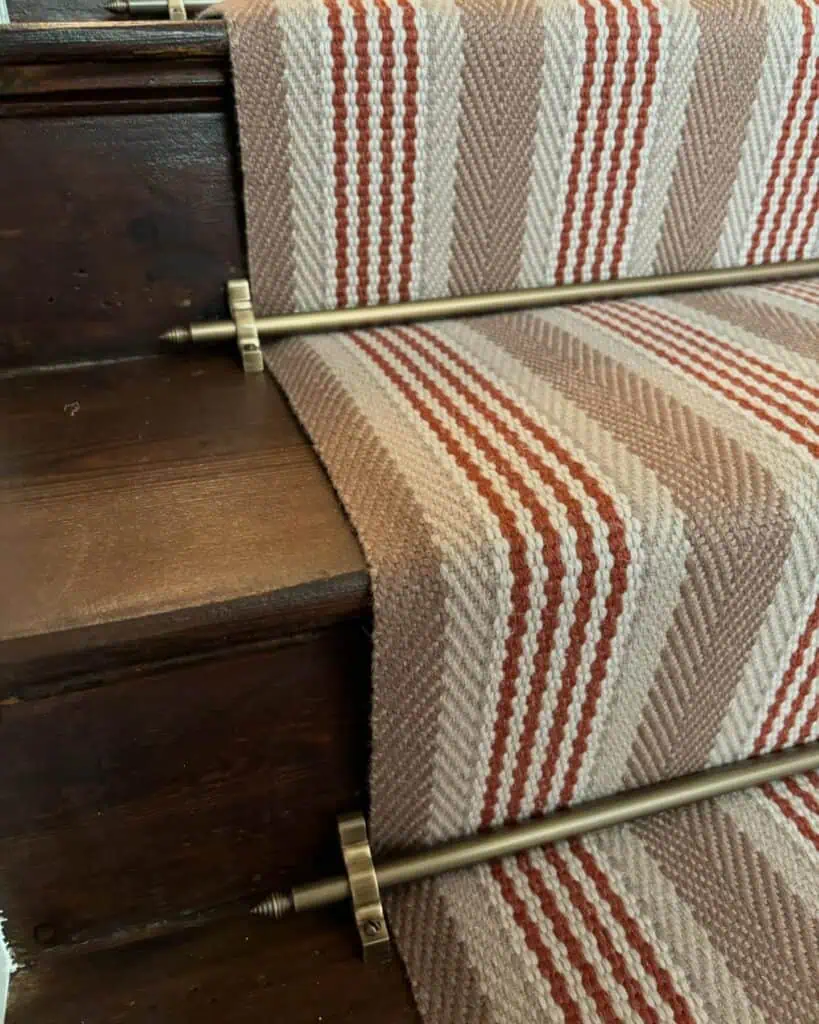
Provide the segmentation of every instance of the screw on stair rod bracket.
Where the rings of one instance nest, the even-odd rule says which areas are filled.
[[[539,818],[450,842],[421,852],[390,858],[374,866],[376,893],[402,884],[485,862],[687,805],[735,791],[819,768],[819,741],[785,751],[754,758],[595,800]],[[351,896],[350,877],[336,876],[293,888],[289,893],[274,893],[252,909],[252,913],[274,918],[339,902]]]
[[[630,278],[463,296],[411,301],[401,303],[284,314],[256,319],[256,326],[259,336],[271,338],[297,334],[324,332],[482,314],[516,311],[598,300],[667,294],[712,288],[766,283],[819,275],[819,259],[635,278]],[[162,335],[162,340],[175,345],[183,345],[229,341],[237,337],[236,323],[229,321],[214,321],[173,328]]]

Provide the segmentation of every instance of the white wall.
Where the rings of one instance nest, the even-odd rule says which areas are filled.
[[[0,915],[0,1024],[1,1024],[5,1016],[5,1011],[9,978],[15,967],[10,951],[5,944],[2,927],[3,921],[2,913]]]

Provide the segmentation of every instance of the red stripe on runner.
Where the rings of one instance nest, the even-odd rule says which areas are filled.
[[[512,608],[508,622],[498,708],[510,710],[497,720],[490,762],[490,777],[496,780],[493,792],[487,791],[484,807],[496,805],[500,773],[508,735],[510,714],[516,691],[525,625],[525,617],[529,609],[528,591],[532,580],[526,557],[526,540],[516,524],[514,513],[507,507],[494,487],[458,441],[366,337],[352,333],[351,337],[358,347],[367,353],[385,375],[403,394],[433,431],[478,490],[497,520],[502,533],[510,548],[509,562],[513,577],[511,592]],[[504,458],[468,420],[441,389],[380,331],[372,331],[370,337],[376,337],[382,346],[390,351],[416,378],[424,389],[440,404],[495,467],[509,479],[515,478],[525,487],[520,477]]]
[[[566,200],[555,272],[555,280],[557,284],[565,284],[565,274],[578,190],[578,184],[581,171],[585,136],[588,125],[594,79],[594,68],[596,56],[596,47],[599,33],[596,25],[594,7],[586,0],[579,0],[583,9],[586,32],[586,45],[585,58],[573,148],[567,184],[564,193]]]
[[[806,220],[801,231],[799,243],[795,254],[794,259],[799,260],[804,259],[808,241],[819,211],[819,186],[814,188],[813,196]],[[813,183],[816,186],[815,179]]]
[[[805,655],[813,634],[819,626],[819,599],[818,599],[795,649],[772,702],[753,749],[754,755],[762,752],[786,698],[788,692],[804,659]]]
[[[819,411],[819,404],[811,402],[802,396],[751,371],[733,357],[740,357],[747,363],[787,384],[800,389],[819,400],[819,389],[775,366],[771,363],[742,350],[739,351],[729,343],[712,333],[688,324],[675,315],[666,313],[655,307],[643,306],[643,311],[646,316],[679,329],[679,336],[686,334],[703,340],[704,346],[690,341],[703,351],[708,352],[714,347],[729,354],[722,357],[725,363],[769,387],[779,390],[783,395],[813,411]]]
[[[415,328],[437,346],[465,374],[470,377],[527,430],[542,446],[559,460],[582,485],[588,496],[594,501],[600,516],[607,525],[609,551],[613,557],[609,593],[606,600],[605,612],[590,674],[589,685],[581,713],[581,719],[563,786],[560,802],[567,802],[571,797],[585,750],[619,618],[627,585],[627,570],[630,560],[624,525],[610,497],[583,465],[552,437],[517,404],[463,358],[439,336],[420,326]],[[571,688],[576,672],[568,673],[564,670],[562,687],[553,719],[548,753],[542,769],[535,810],[542,810],[548,797],[566,724],[571,698]],[[514,784],[524,786],[534,742],[534,733],[529,733],[537,726],[545,683],[544,679],[535,697],[536,703],[524,729],[527,743],[521,742],[518,768],[522,781]],[[593,543],[593,538],[584,531],[582,539],[584,548]],[[570,493],[560,490],[561,501],[572,500]],[[578,553],[582,559],[581,536],[578,532]],[[582,510],[578,505],[578,514],[585,526]]]
[[[557,967],[548,946],[544,942],[539,929],[530,916],[527,907],[518,894],[511,879],[505,871],[501,863],[497,862],[491,865],[492,876],[498,885],[505,900],[512,910],[515,922],[521,931],[529,949],[535,954],[540,972],[549,984],[552,998],[562,1012],[565,1020],[570,1024],[583,1024],[584,1019],[579,1006],[571,996],[564,977]]]
[[[369,36],[367,21],[363,0],[350,0],[356,36],[356,65],[355,70],[356,88],[357,162],[358,188],[358,261],[357,273],[358,287],[357,298],[359,305],[366,305],[368,301],[368,290],[370,205],[370,73]]]
[[[819,436],[819,427],[806,415],[790,408],[775,398],[760,391],[752,385],[745,382],[745,378],[730,373],[725,367],[737,368],[747,377],[759,381],[759,376],[726,356],[712,351],[686,337],[687,328],[673,331],[673,325],[669,325],[672,330],[672,336],[683,342],[687,342],[706,354],[708,358],[698,355],[671,341],[665,335],[655,333],[651,328],[654,324],[650,307],[640,306],[624,303],[615,313],[612,307],[607,311],[612,315],[631,325],[636,326],[655,340],[663,341],[690,360],[720,375],[755,398],[789,417],[805,429]],[[790,393],[779,387],[779,391],[789,397],[795,397]],[[763,379],[764,384],[772,388],[777,386]],[[817,406],[808,406],[814,411]]]
[[[776,791],[771,783],[765,783],[761,787],[766,796],[776,805],[789,820],[793,822],[798,831],[819,851],[819,834],[813,828],[807,818],[795,809],[790,803],[785,796]]]
[[[381,124],[381,183],[379,261],[379,303],[389,303],[392,228],[394,139],[395,93],[394,70],[395,58],[394,51],[394,33],[391,22],[390,9],[386,0],[376,0],[378,11],[378,20],[381,39]]]
[[[763,253],[762,262],[770,262],[774,247],[797,171],[798,163],[803,151],[808,132],[812,125],[817,101],[819,97],[819,59],[814,63],[814,76],[805,109],[801,120],[776,210],[768,237],[768,241]],[[809,5],[803,0],[797,0],[802,9],[803,24],[805,28],[805,47],[810,53],[814,32]],[[788,240],[792,235],[792,227],[795,227],[795,220],[801,212],[801,202],[804,197],[804,189],[800,189],[800,194],[794,209],[781,257],[786,258]]]
[[[587,930],[593,937],[600,953],[611,965],[613,977],[626,993],[631,1009],[647,1024],[658,1024],[660,1019],[658,1013],[647,1001],[639,981],[629,970],[626,960],[615,944],[610,933],[601,919],[594,905],[587,897],[580,884],[570,871],[565,861],[555,847],[547,847],[544,851],[545,858],[555,871],[561,885],[580,914]]]
[[[815,701],[803,724],[797,739],[797,745],[806,742],[819,721],[819,694],[817,694]]]
[[[786,787],[792,794],[801,800],[812,814],[819,816],[819,801],[808,791],[802,788],[797,779],[793,778],[786,778],[784,781]]]
[[[654,345],[630,331],[621,323],[616,322],[616,316],[609,311],[614,323],[602,316],[595,314],[589,306],[582,308],[582,314],[607,329],[616,329],[625,337],[696,379],[713,390],[725,395],[739,406],[757,417],[773,426],[791,439],[795,443],[805,447],[814,457],[819,458],[819,444],[809,440],[782,420],[737,395],[721,384],[712,380],[703,373],[692,368],[679,359],[669,354],[668,348],[680,352],[687,358],[704,366],[739,387],[743,387],[743,382],[732,375],[683,349],[666,337],[657,335],[648,329],[642,328],[643,332],[661,342],[660,346]],[[749,386],[744,386],[744,390],[755,397],[767,398]],[[799,423],[800,417],[787,411]],[[774,405],[778,403],[768,402]]]
[[[597,1019],[606,1022],[619,1022],[619,1018],[608,994],[601,984],[596,971],[585,955],[581,944],[573,932],[568,920],[559,907],[553,893],[540,872],[536,870],[527,854],[519,854],[517,858],[518,866],[525,876],[531,891],[537,899],[544,915],[550,920],[555,935],[565,948],[570,962],[580,976],[585,990],[593,1002],[597,1012]]]
[[[783,244],[781,251],[781,259],[788,260],[788,250],[793,242],[799,219],[803,211],[809,188],[817,186],[816,173],[817,161],[819,161],[819,131],[814,136],[808,160]],[[819,60],[817,60],[811,96],[811,101],[814,105],[819,94]]]
[[[799,688],[781,728],[774,749],[782,749],[786,745],[788,736],[817,679],[819,675],[819,651],[818,649],[808,669]]]
[[[592,216],[610,112],[619,38],[617,10],[611,0],[603,0],[607,28],[606,57],[604,64],[604,74],[601,90],[598,119],[594,132],[594,142],[590,161],[589,178],[581,220],[574,276],[575,281],[582,280],[585,258],[592,226]]]
[[[487,443],[486,454],[494,456],[495,464],[531,514],[534,526],[543,539],[543,547],[548,562],[547,595],[538,632],[533,671],[521,745],[533,745],[540,709],[539,695],[544,688],[562,601],[562,584],[566,571],[560,553],[560,536],[551,521],[548,510],[520,475],[496,449]],[[492,425],[497,432],[530,466],[547,484],[558,490],[562,484],[551,470],[531,453],[478,395],[467,390],[463,382],[440,361],[424,349],[408,331],[396,328],[394,333],[422,358]],[[494,736],[487,777],[481,822],[484,827],[493,824],[512,717],[515,687],[502,689],[497,705]],[[590,568],[584,561],[575,621],[581,624],[569,634],[577,644],[576,632],[580,631],[578,661],[593,597],[596,559],[592,550],[593,564]],[[516,769],[507,816],[510,820],[519,814],[527,772],[521,773]],[[428,379],[406,354],[385,339],[384,343],[410,372]],[[445,396],[447,410],[465,430],[469,422]],[[437,338],[421,326],[415,330],[432,343],[438,345]],[[575,502],[580,519],[575,528],[586,526],[579,504]],[[574,500],[563,484],[560,499]],[[478,430],[469,425],[470,432]]]
[[[346,307],[348,299],[348,277],[349,261],[348,246],[349,216],[348,183],[346,166],[348,135],[346,123],[347,115],[345,74],[346,64],[344,49],[344,32],[338,0],[325,0],[331,34],[331,52],[332,58],[334,154],[336,245],[336,302],[339,307]]]
[[[661,25],[658,12],[652,0],[643,0],[649,18],[648,57],[646,64],[640,107],[638,112],[624,194],[612,256],[611,269],[611,277],[616,278],[619,273],[637,181],[650,111],[652,104],[660,52]]]
[[[630,946],[637,954],[644,969],[654,980],[661,997],[672,1011],[675,1024],[694,1024],[694,1019],[684,997],[677,989],[669,972],[659,964],[653,948],[643,935],[638,922],[628,911],[622,898],[613,888],[608,878],[592,854],[579,839],[569,842],[569,848],[595,886],[599,896],[608,906],[614,918],[623,929]]]
[[[803,34],[802,49],[797,65],[797,69],[785,118],[780,134],[774,159],[749,249],[746,258],[748,263],[754,262],[779,176],[796,114],[796,110],[808,70],[813,33],[813,29],[808,7],[804,0],[797,0],[802,10]]]
[[[405,35],[406,83],[403,135],[402,192],[402,216],[399,276],[399,301],[408,301],[411,296],[411,270],[413,235],[413,210],[417,135],[418,91],[418,36],[415,11],[409,0],[397,0],[402,10]]]
[[[601,221],[591,276],[594,281],[600,279],[616,189],[625,143],[629,112],[635,85],[641,32],[638,12],[631,0],[623,0],[627,15],[628,32],[627,51],[617,122],[614,136],[612,154],[607,176],[607,184],[601,217]]]

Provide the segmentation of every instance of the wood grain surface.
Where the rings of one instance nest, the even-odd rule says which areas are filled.
[[[365,966],[358,955],[347,911],[307,914],[277,923],[247,919],[125,949],[54,962],[14,977],[7,1024],[253,1024],[420,1024],[399,961],[381,967]]]
[[[172,356],[46,373],[12,375],[0,380],[0,557],[9,585],[0,590],[0,697],[25,696],[33,686],[46,693],[91,674],[183,656],[205,656],[229,644],[255,643],[367,613],[368,579],[360,549],[324,471],[276,385],[266,374],[246,378],[227,353],[190,359]]]

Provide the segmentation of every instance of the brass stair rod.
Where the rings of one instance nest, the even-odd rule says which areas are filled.
[[[819,741],[792,749],[705,771],[599,799],[534,820],[446,843],[438,847],[388,860],[374,867],[380,890],[473,865],[585,834],[773,780],[819,768]],[[343,900],[349,896],[348,877],[337,876],[294,888],[288,893],[275,893],[252,909],[254,914],[279,918],[288,913],[317,908]]]
[[[597,300],[655,295],[701,289],[788,280],[819,274],[819,259],[803,261],[632,278],[414,301],[402,303],[284,314],[255,319],[259,335],[271,337],[404,323],[409,321],[438,319],[553,306]],[[215,321],[174,328],[162,335],[163,340],[176,344],[219,342],[236,339],[236,325],[230,321]]]
[[[169,12],[168,0],[111,0],[105,5],[108,11],[115,14],[126,14],[133,17],[146,17],[167,16]],[[221,2],[221,0],[184,0],[184,6],[186,13],[190,16],[195,16],[202,13],[209,8]]]

